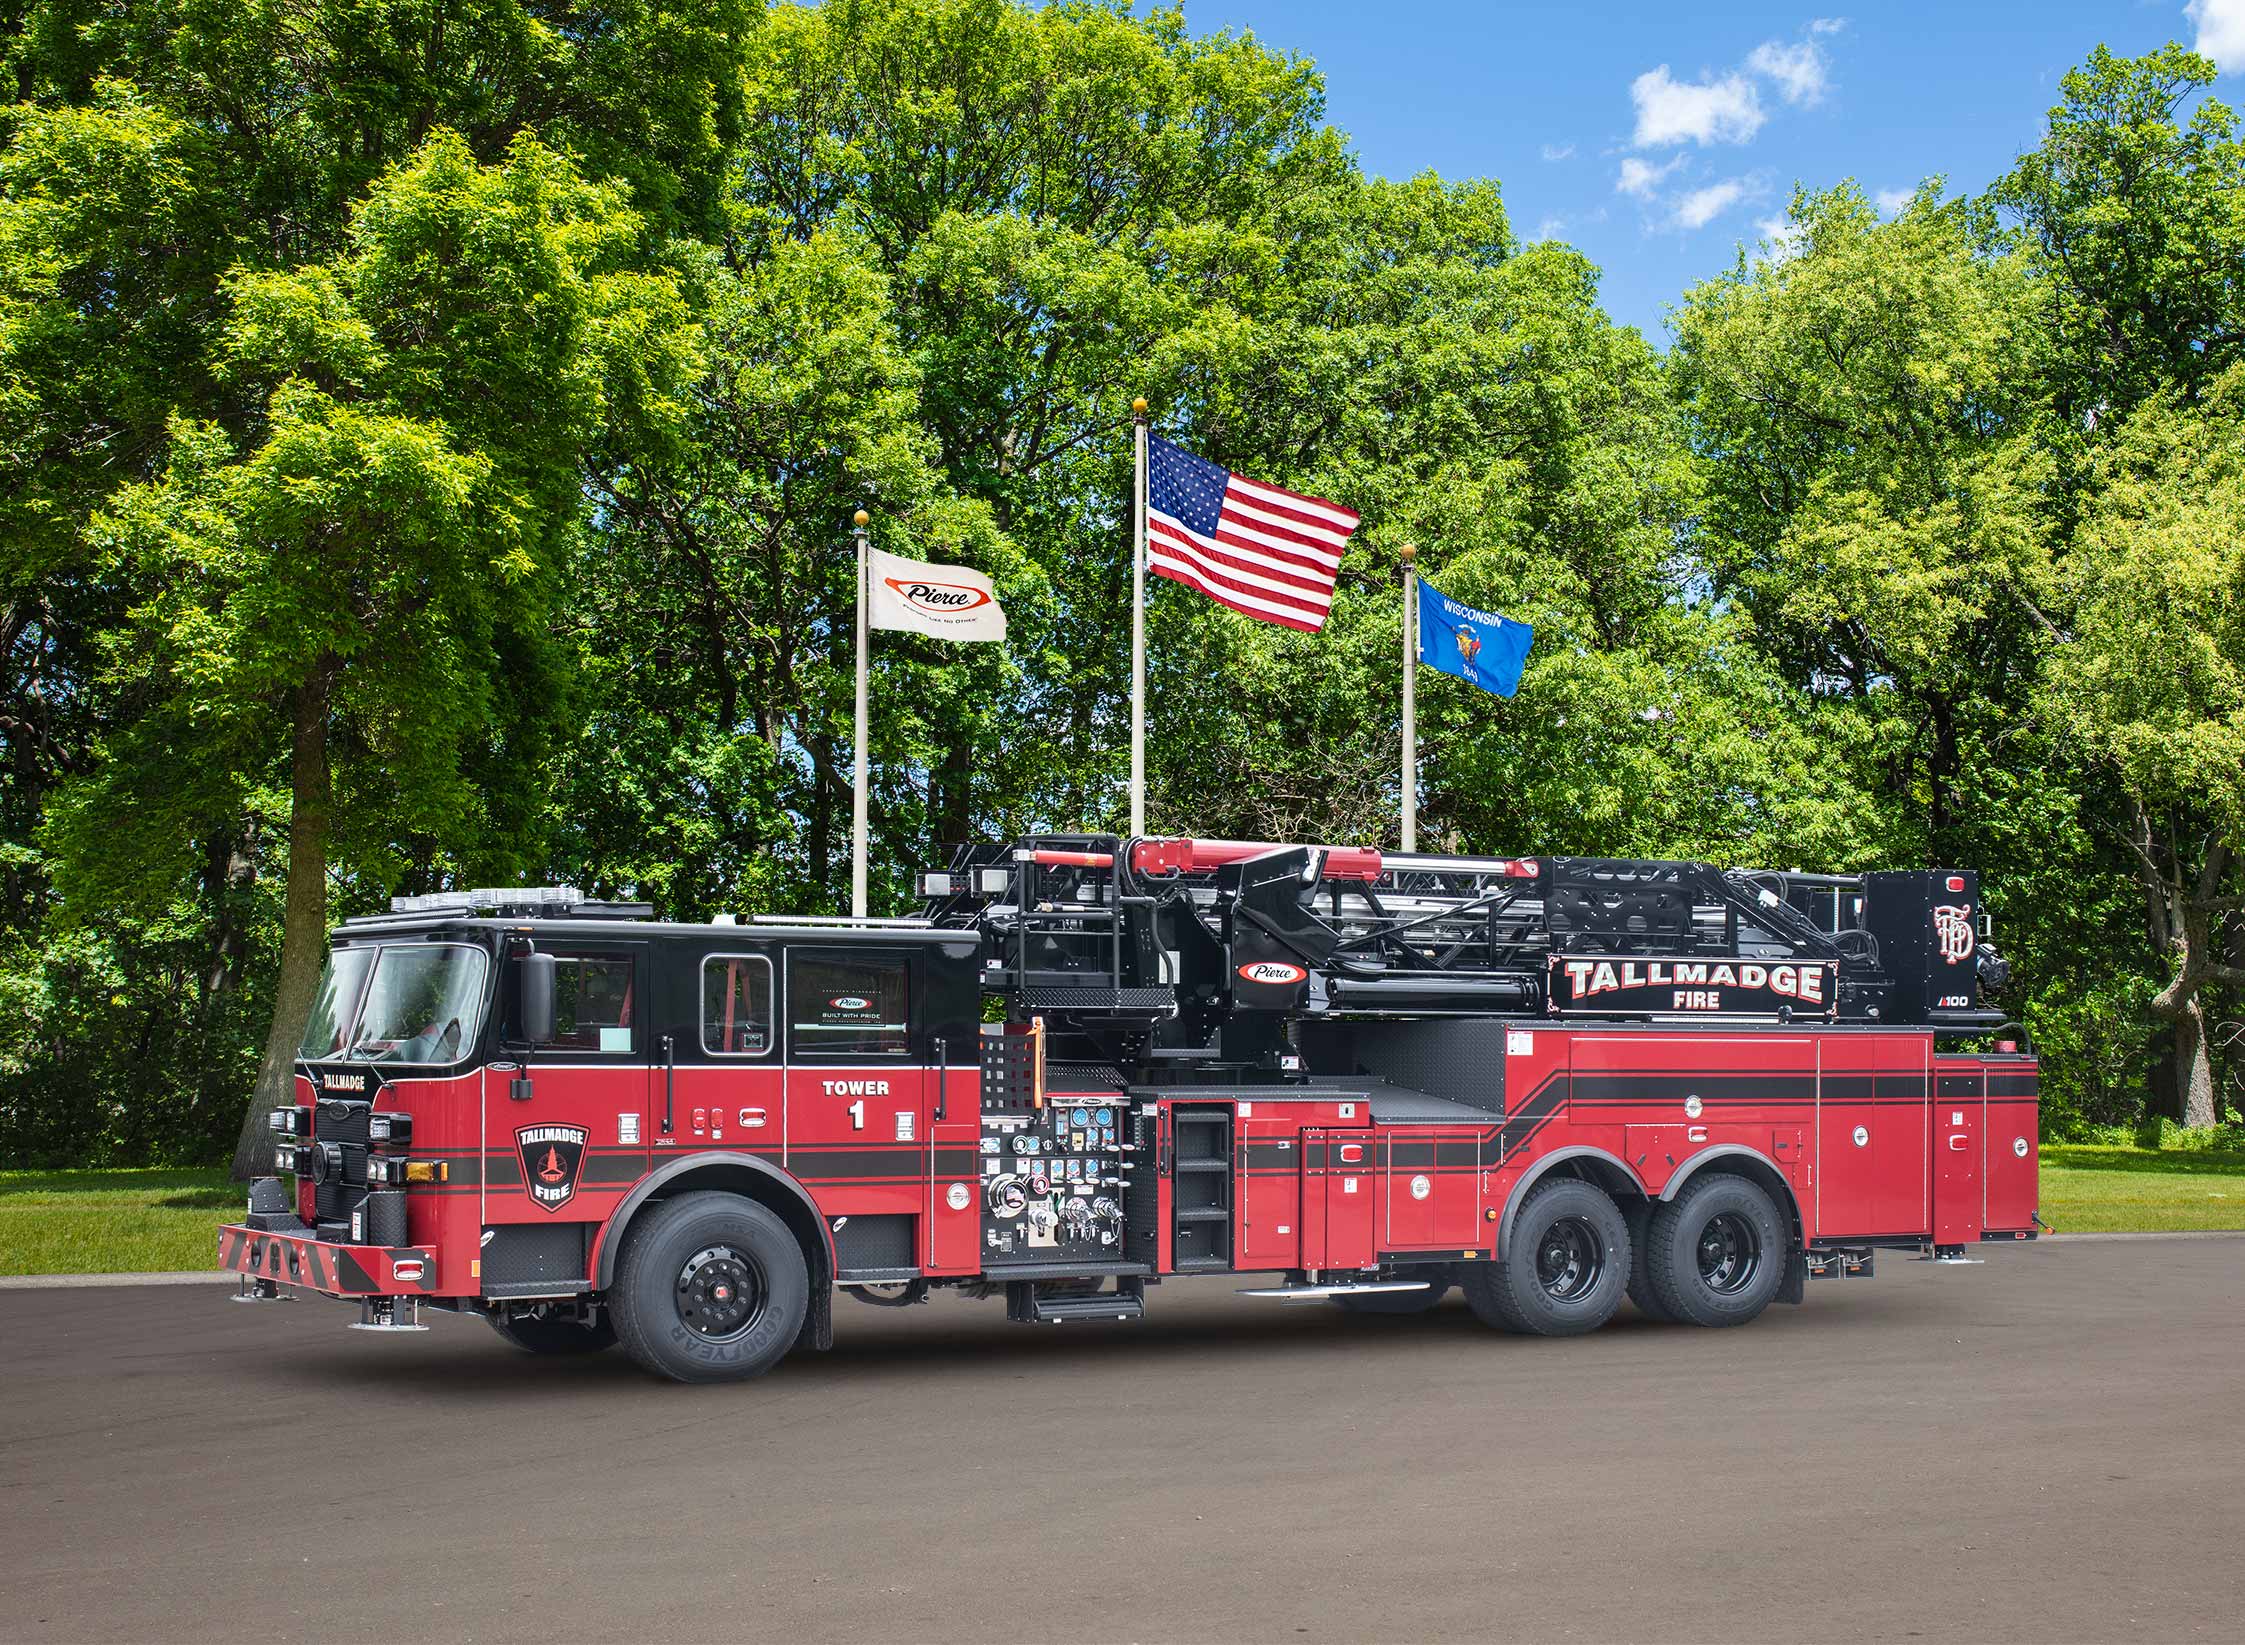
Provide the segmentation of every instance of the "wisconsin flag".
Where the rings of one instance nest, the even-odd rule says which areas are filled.
[[[1493,694],[1510,697],[1516,692],[1533,638],[1532,626],[1467,606],[1446,596],[1423,578],[1419,578],[1419,660],[1427,665],[1466,680]]]
[[[958,642],[1002,642],[1007,636],[1007,621],[987,576],[965,567],[916,562],[876,549],[870,549],[868,623],[875,628],[913,632]]]

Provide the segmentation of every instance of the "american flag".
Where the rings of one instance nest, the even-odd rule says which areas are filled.
[[[1360,516],[1327,500],[1295,493],[1226,471],[1157,437],[1149,436],[1147,551],[1149,569],[1253,617],[1311,632],[1321,629],[1329,612],[1342,552]]]

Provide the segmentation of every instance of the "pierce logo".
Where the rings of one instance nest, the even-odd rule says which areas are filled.
[[[538,1125],[518,1129],[515,1134],[526,1187],[533,1202],[550,1212],[558,1210],[573,1198],[581,1170],[588,1133],[583,1127],[563,1125]]]
[[[845,995],[830,999],[829,1004],[831,1008],[843,1011],[862,1011],[869,1008],[870,1001],[863,997],[852,995]]]
[[[933,614],[958,615],[992,603],[991,596],[972,586],[884,577],[885,584],[914,609]]]
[[[1261,961],[1240,965],[1236,973],[1247,982],[1264,985],[1281,986],[1294,984],[1303,980],[1307,974],[1303,968],[1285,962]]]
[[[1975,936],[1971,922],[1971,909],[1968,905],[1936,905],[1932,911],[1937,943],[1943,960],[1953,966],[1972,956],[1975,949]]]

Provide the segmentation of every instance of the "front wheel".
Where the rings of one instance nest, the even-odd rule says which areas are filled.
[[[714,1382],[749,1378],[770,1369],[796,1341],[809,1307],[809,1277],[803,1252],[781,1218],[765,1207],[727,1192],[698,1192],[664,1202],[633,1224],[626,1234],[608,1301],[620,1342],[631,1356],[649,1370],[682,1382]]]
[[[1659,1301],[1675,1319],[1697,1325],[1717,1327],[1746,1324],[1765,1310],[1782,1284],[1788,1256],[1787,1224],[1770,1195],[1751,1180],[1726,1173],[1710,1173],[1691,1182],[1673,1202],[1660,1206],[1651,1219],[1646,1271]]]
[[[1622,1301],[1631,1269],[1631,1247],[1626,1220],[1612,1199],[1592,1183],[1572,1178],[1552,1178],[1538,1185],[1523,1202],[1496,1261],[1461,1266],[1461,1282],[1468,1304],[1483,1322],[1517,1333],[1553,1336],[1581,1335],[1608,1322]]]

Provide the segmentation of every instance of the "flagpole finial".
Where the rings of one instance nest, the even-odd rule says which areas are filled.
[[[1142,419],[1146,416],[1148,409],[1148,401],[1142,397],[1133,399],[1132,406],[1134,417]]]
[[[1407,542],[1399,546],[1398,553],[1399,559],[1407,567],[1413,563],[1417,552],[1415,544]]]
[[[869,513],[863,509],[858,509],[853,516],[853,524],[856,528],[863,529],[869,522]]]

